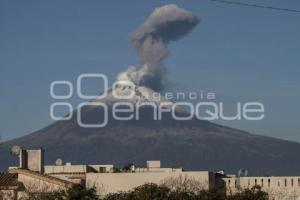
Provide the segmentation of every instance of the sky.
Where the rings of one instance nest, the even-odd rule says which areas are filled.
[[[164,63],[167,69],[167,91],[215,92],[217,101],[223,101],[229,112],[234,112],[236,102],[259,101],[265,105],[265,118],[260,121],[216,121],[218,123],[258,134],[300,142],[299,122],[300,100],[300,38],[300,13],[224,4],[207,0],[191,1],[105,1],[91,0],[87,1],[67,0],[40,1],[36,0],[21,1],[9,0],[1,0],[0,5],[0,131],[3,141],[31,133],[53,123],[49,113],[49,107],[55,100],[51,98],[49,88],[52,81],[59,80],[67,80],[75,84],[78,76],[83,73],[102,73],[107,75],[111,83],[118,73],[131,65],[139,66],[138,57],[128,41],[128,35],[146,20],[149,15],[155,8],[172,3],[190,11],[202,20],[185,38],[170,44],[171,54]],[[249,3],[300,10],[300,2],[296,0],[243,0]],[[101,83],[96,82],[85,85],[86,89],[92,93],[101,92]],[[82,100],[74,97],[68,100],[74,107]]]

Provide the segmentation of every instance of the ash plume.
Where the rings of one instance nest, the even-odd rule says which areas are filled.
[[[164,82],[166,69],[163,65],[163,61],[169,54],[168,43],[182,38],[188,33],[199,23],[200,19],[192,13],[173,4],[169,4],[155,9],[154,11],[143,24],[130,34],[129,40],[132,45],[139,55],[141,66],[140,68],[130,67],[125,71],[119,74],[117,80],[128,80],[133,82],[136,84],[146,86],[156,91],[160,91],[164,89],[163,84]]]

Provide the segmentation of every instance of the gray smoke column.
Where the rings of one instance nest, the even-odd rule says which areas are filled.
[[[163,89],[163,84],[165,76],[165,69],[163,65],[163,60],[169,55],[168,44],[169,42],[178,40],[183,37],[193,29],[200,21],[198,17],[192,14],[192,13],[173,4],[168,5],[155,9],[154,11],[142,25],[129,35],[130,42],[140,57],[141,67],[137,69],[133,67],[129,67],[127,71],[120,73],[118,79],[127,79],[139,85],[143,85],[149,87],[155,91],[159,91]]]

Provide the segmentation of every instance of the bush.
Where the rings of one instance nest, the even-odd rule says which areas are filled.
[[[138,187],[131,191],[127,192],[121,192],[110,194],[103,198],[102,200],[268,200],[268,194],[262,191],[260,187],[256,186],[251,189],[246,189],[236,194],[228,196],[219,196],[217,193],[203,190],[199,192],[184,191],[181,187],[180,190],[172,190],[167,187],[149,183]],[[75,185],[75,186],[65,191],[60,191],[49,193],[34,194],[29,196],[28,200],[101,200],[97,197],[95,188],[90,189],[86,189],[80,185]]]
[[[197,193],[189,191],[183,191],[182,188],[179,190],[171,190],[167,187],[154,184],[146,184],[136,188],[132,191],[128,192],[121,192],[107,195],[103,200],[268,200],[268,193],[261,191],[260,187],[256,186],[251,189],[247,189],[238,193],[234,195],[227,196],[221,196],[214,192],[207,191],[203,190]]]
[[[28,194],[28,200],[99,200],[99,199],[96,194],[96,190],[94,188],[90,189],[85,189],[83,186],[79,185],[74,185],[73,187],[66,190],[59,191],[48,193],[32,194]]]
[[[268,193],[262,191],[260,186],[254,186],[254,187],[250,189],[246,189],[243,191],[239,193],[230,196],[225,200],[268,200]]]
[[[165,186],[161,186],[154,184],[146,184],[136,188],[132,191],[128,192],[122,192],[110,194],[105,197],[104,200],[223,200],[213,192],[202,191],[198,193],[194,193],[189,191],[175,190],[171,190],[167,187]]]

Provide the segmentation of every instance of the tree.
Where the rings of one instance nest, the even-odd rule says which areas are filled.
[[[262,191],[260,187],[256,186],[251,189],[246,189],[236,194],[227,196],[221,196],[215,192],[211,191],[203,190],[196,192],[189,191],[189,186],[187,191],[182,190],[186,187],[171,189],[162,185],[150,184],[146,184],[136,188],[132,191],[126,192],[121,192],[107,195],[103,200],[268,200],[268,195],[266,192]]]
[[[169,177],[164,179],[161,184],[166,187],[173,191],[177,191],[194,193],[196,194],[206,189],[205,186],[209,184],[206,182],[201,181],[189,176],[185,175],[186,176],[180,175],[176,177]]]
[[[269,200],[268,199],[268,193],[261,190],[260,186],[255,186],[250,189],[246,189],[240,192],[233,195],[226,196],[220,196],[214,192],[203,190],[196,193],[188,190],[184,191],[181,187],[179,190],[172,190],[166,186],[153,184],[154,183],[150,183],[137,187],[133,190],[128,192],[121,192],[109,194],[101,200]],[[101,199],[97,197],[95,188],[87,189],[80,185],[75,185],[70,189],[53,192],[45,193],[31,193],[26,200],[99,200]]]
[[[98,196],[97,196],[95,188],[87,189],[81,185],[74,185],[73,187],[69,189],[64,192],[66,199],[67,200],[98,200]]]
[[[132,167],[134,164],[133,163],[129,163],[125,165],[122,169],[122,170],[126,172],[131,171]]]
[[[170,189],[164,186],[159,186],[155,184],[151,183],[147,184],[145,184],[139,187],[135,188],[135,189],[132,196],[134,198],[131,200],[163,200],[167,199],[170,191]]]
[[[136,188],[132,191],[126,192],[121,192],[107,195],[104,199],[105,200],[225,200],[225,199],[218,196],[215,193],[207,191],[202,191],[197,193],[189,192],[191,191],[176,190],[172,190],[167,187],[162,185],[150,184],[145,184]]]
[[[145,184],[136,188],[132,191],[126,192],[121,192],[107,195],[104,199],[105,200],[168,200],[168,198],[170,191],[167,187],[161,186],[155,184],[149,183],[150,184]]]
[[[121,172],[120,168],[116,167],[113,167],[113,173],[120,173]]]
[[[257,185],[250,189],[246,189],[243,191],[233,195],[227,197],[226,200],[269,200],[268,193],[267,193],[261,190],[261,187]]]
[[[45,193],[37,193],[28,195],[28,200],[99,200],[99,199],[96,194],[96,190],[93,188],[89,189],[85,189],[82,185],[74,185],[73,187],[66,190],[57,191],[53,192]]]

